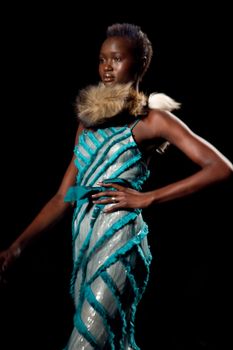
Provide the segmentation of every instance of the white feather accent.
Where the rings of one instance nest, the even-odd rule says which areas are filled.
[[[167,111],[171,111],[175,109],[179,109],[181,105],[181,104],[177,102],[170,97],[163,93],[153,93],[149,95],[148,100],[148,104],[149,108],[154,109],[158,109]]]

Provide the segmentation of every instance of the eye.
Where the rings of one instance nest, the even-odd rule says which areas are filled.
[[[103,57],[99,57],[99,63],[101,64],[105,63],[103,62],[105,61]]]
[[[114,61],[117,62],[121,62],[122,61],[121,57],[117,56],[115,58],[114,56]]]

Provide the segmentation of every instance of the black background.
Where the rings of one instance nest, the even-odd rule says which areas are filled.
[[[77,124],[73,105],[79,90],[88,84],[97,82],[98,50],[104,37],[106,26],[116,22],[130,22],[141,26],[153,43],[154,51],[153,62],[140,87],[147,93],[155,91],[164,92],[182,103],[182,109],[175,113],[196,132],[212,143],[232,161],[231,94],[232,71],[230,11],[225,5],[206,7],[190,3],[183,7],[157,4],[151,5],[143,1],[140,6],[129,2],[130,11],[125,9],[126,2],[98,3],[96,10],[91,3],[80,6],[58,5],[51,6],[39,4],[27,5],[11,5],[2,10],[1,51],[2,114],[1,140],[2,211],[1,250],[14,240],[57,189],[72,155]],[[139,346],[143,349],[226,349],[230,344],[230,333],[227,318],[231,316],[230,298],[231,260],[230,237],[231,231],[231,214],[232,184],[228,182],[213,187],[187,198],[152,207],[143,213],[150,227],[149,241],[154,259],[148,288],[137,312],[136,337]],[[71,213],[48,234],[41,237],[11,270],[8,277],[8,283],[0,292],[0,349],[7,350],[18,348],[28,349],[59,350],[65,345],[72,326],[72,303],[69,296],[69,282],[71,267]],[[172,146],[162,158],[155,156],[152,163],[151,180],[148,186],[154,188],[180,178],[192,172],[196,168]]]

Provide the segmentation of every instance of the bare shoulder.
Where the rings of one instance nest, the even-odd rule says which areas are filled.
[[[144,120],[145,123],[149,126],[155,126],[153,125],[159,126],[162,122],[162,124],[168,122],[171,116],[171,114],[170,112],[158,109],[150,109]]]
[[[149,125],[153,126],[151,125],[157,124],[158,126],[173,123],[171,124],[185,125],[181,120],[179,117],[178,117],[173,113],[169,111],[158,109],[150,109],[146,117],[145,116],[145,120]]]
[[[75,144],[77,144],[79,139],[80,135],[84,129],[84,127],[82,123],[80,122],[79,122],[76,133],[75,142]]]
[[[78,125],[77,132],[80,133],[85,129],[85,128],[82,122],[80,121],[79,120]]]
[[[165,140],[171,142],[169,143],[178,144],[181,140],[190,139],[193,135],[192,131],[189,128],[181,119],[171,112],[169,111],[154,108],[149,110],[147,114],[142,118],[140,123],[138,123],[134,129],[134,134],[135,138],[139,144],[146,143],[153,144],[157,140]]]
[[[176,116],[173,113],[166,111],[158,109],[151,109],[148,113],[142,120],[141,126],[143,131],[147,137],[145,137],[149,139],[156,138],[167,138],[168,136],[167,132],[172,126],[172,128],[181,127],[186,127],[184,123]]]
[[[148,119],[152,126],[155,124],[157,124],[159,128],[162,137],[169,138],[171,135],[179,133],[184,135],[185,134],[189,134],[189,135],[193,134],[193,132],[190,128],[185,122],[172,112],[159,110],[151,110],[148,115]]]

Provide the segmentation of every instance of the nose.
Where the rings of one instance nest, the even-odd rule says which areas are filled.
[[[104,71],[112,71],[113,69],[111,64],[109,63],[111,62],[107,62],[104,66]]]

